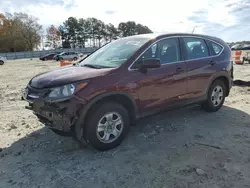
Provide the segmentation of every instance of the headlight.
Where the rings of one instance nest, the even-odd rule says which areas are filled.
[[[68,84],[63,86],[57,87],[52,89],[48,96],[49,99],[55,100],[59,100],[67,98],[71,96],[86,86],[87,86],[88,82],[82,82],[84,83]]]
[[[63,98],[68,97],[74,94],[75,90],[75,86],[73,84],[69,84],[67,85],[66,85],[59,87],[53,89],[50,93],[48,97],[51,98]]]

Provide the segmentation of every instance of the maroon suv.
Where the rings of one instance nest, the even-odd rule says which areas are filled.
[[[134,123],[137,118],[179,105],[198,103],[207,111],[214,112],[220,109],[230,92],[233,73],[233,66],[230,60],[231,50],[225,42],[218,38],[209,36],[192,34],[175,34],[158,35],[152,34],[140,35],[118,39],[104,46],[73,66],[58,69],[35,76],[29,83],[25,91],[24,97],[29,103],[28,109],[32,109],[40,121],[60,135],[66,135],[70,133],[80,141],[87,141],[95,148],[99,150],[107,150],[118,146],[125,137],[128,132],[130,125]]]

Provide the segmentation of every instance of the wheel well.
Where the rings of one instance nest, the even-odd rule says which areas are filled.
[[[221,77],[217,77],[214,81],[216,80],[220,80],[223,81],[224,85],[225,83],[226,89],[226,96],[230,95],[229,94],[229,82],[228,78],[224,76],[219,76]]]
[[[126,96],[121,94],[115,94],[113,95],[107,96],[100,99],[95,102],[90,108],[87,112],[84,119],[84,123],[87,117],[90,117],[91,112],[96,108],[101,105],[105,103],[106,102],[115,102],[122,105],[128,111],[130,118],[131,123],[135,123],[134,122],[136,118],[136,111],[135,106],[129,97]]]

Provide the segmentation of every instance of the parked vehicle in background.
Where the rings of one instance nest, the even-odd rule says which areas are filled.
[[[243,58],[243,63],[242,61],[243,65],[246,60],[250,65],[250,52],[246,53],[246,54]]]
[[[151,34],[139,35],[118,39],[99,49],[81,61],[78,65],[64,68],[38,75],[31,79],[25,91],[24,98],[30,103],[26,108],[33,110],[39,120],[57,134],[62,135],[71,135],[75,137],[81,142],[85,140],[98,150],[107,150],[118,146],[128,133],[130,125],[135,123],[136,119],[152,114],[168,108],[193,104],[200,104],[203,109],[210,112],[217,112],[222,106],[225,99],[230,93],[233,73],[233,65],[231,61],[231,51],[228,45],[219,38],[203,35],[177,33],[160,35]]]
[[[54,53],[47,54],[45,55],[40,57],[39,59],[43,61],[52,60],[54,59],[54,56],[59,54],[62,52],[56,52]]]
[[[81,58],[85,55],[83,53],[77,52],[80,59]]]
[[[231,50],[238,50],[239,49],[241,45],[240,44],[236,44],[232,46],[231,45]]]
[[[243,45],[241,49],[244,50],[250,50],[250,45],[248,44],[244,44],[246,45]]]
[[[57,61],[62,60],[72,60],[76,61],[79,57],[79,53],[75,52],[63,52],[59,54],[56,58]]]
[[[57,61],[59,60],[59,55],[61,53],[54,55],[53,60],[56,60]],[[61,52],[62,53],[62,52]]]
[[[237,44],[233,46],[232,45],[231,50],[250,50],[250,44]]]
[[[4,57],[0,56],[0,65],[4,65],[5,64],[7,60],[6,57]]]

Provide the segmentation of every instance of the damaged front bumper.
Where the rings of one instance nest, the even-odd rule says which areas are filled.
[[[32,110],[35,115],[37,116],[38,120],[46,126],[50,127],[50,128],[59,130],[65,132],[69,132],[75,123],[79,116],[80,110],[83,108],[85,101],[74,96],[63,101],[57,101],[47,100],[46,97],[49,91],[49,89],[39,89],[39,90],[32,88],[28,86],[25,91],[23,97],[23,99],[27,101],[30,104],[24,108],[31,110]]]

